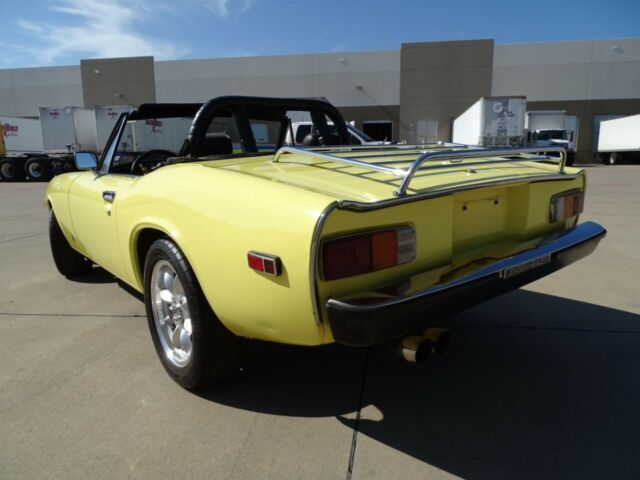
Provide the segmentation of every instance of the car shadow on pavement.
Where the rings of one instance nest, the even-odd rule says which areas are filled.
[[[95,265],[88,273],[70,278],[69,280],[80,283],[95,284],[117,283],[117,285],[139,301],[144,302],[144,295],[106,270]]]
[[[114,275],[100,267],[96,266],[93,266],[88,273],[83,274],[74,276],[69,278],[70,281],[81,283],[94,284],[99,284],[114,283],[118,280]]]
[[[359,441],[365,436],[450,473],[467,478],[637,478],[640,463],[640,315],[558,297],[520,290],[449,319],[453,345],[444,356],[435,357],[420,365],[409,365],[379,347],[368,351],[329,346],[312,349],[253,342],[249,347],[245,367],[239,376],[198,394],[212,401],[247,410],[277,415],[304,417],[332,416],[349,428],[357,428]],[[360,405],[362,410],[359,422],[354,416]],[[365,386],[359,406],[361,385]]]

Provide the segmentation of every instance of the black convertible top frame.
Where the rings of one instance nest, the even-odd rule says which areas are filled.
[[[241,96],[222,96],[210,100],[204,104],[194,103],[169,103],[143,104],[137,109],[128,114],[128,120],[137,120],[178,117],[194,117],[190,131],[180,155],[198,157],[211,121],[217,117],[233,117],[239,130],[245,152],[258,152],[248,119],[276,120],[284,120],[287,111],[309,111],[321,135],[328,136],[329,132],[326,117],[333,123],[342,145],[349,145],[349,136],[346,123],[338,110],[325,99],[317,98],[284,98]],[[282,134],[275,149],[281,148],[285,135]]]
[[[147,104],[141,104],[138,108],[129,113],[128,120],[141,120],[180,117],[193,117],[203,105],[202,103],[151,103]]]

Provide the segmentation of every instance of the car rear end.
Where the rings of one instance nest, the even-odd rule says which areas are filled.
[[[329,324],[328,335],[338,343],[361,347],[386,342],[442,321],[443,316],[484,301],[542,277],[590,253],[606,231],[593,222],[577,225],[584,203],[585,177],[582,171],[554,164],[558,158],[537,163],[524,157],[525,162],[507,162],[511,157],[499,157],[499,166],[488,159],[461,160],[454,163],[439,161],[423,170],[417,169],[404,194],[397,194],[402,180],[392,180],[350,167],[353,185],[361,184],[363,178],[383,184],[376,195],[369,191],[371,200],[342,201],[332,204],[320,219],[312,261],[315,300],[318,316]],[[369,152],[377,164],[394,165],[401,171],[409,171],[415,162],[400,164],[394,160],[385,163],[382,154]],[[385,188],[394,193],[384,198],[381,193]]]

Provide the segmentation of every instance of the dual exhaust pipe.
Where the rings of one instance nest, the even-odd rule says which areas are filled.
[[[401,339],[394,344],[394,350],[406,361],[412,363],[421,363],[427,359],[432,353],[440,355],[446,351],[449,345],[450,339],[450,334],[448,330],[437,328],[427,328],[420,334],[407,336]]]

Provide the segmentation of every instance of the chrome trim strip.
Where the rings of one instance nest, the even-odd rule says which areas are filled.
[[[386,167],[378,164],[359,161],[346,158],[329,155],[314,151],[306,150],[294,147],[281,147],[274,155],[272,159],[273,164],[279,162],[280,158],[283,154],[300,154],[310,156],[318,159],[336,163],[336,162],[361,167],[399,177],[403,177],[407,174],[405,170]]]
[[[110,173],[109,171],[114,157],[117,152],[117,146],[119,143],[123,132],[127,125],[129,113],[121,113],[118,119],[116,124],[109,137],[104,147],[100,158],[100,162],[96,169],[96,173],[99,175],[105,175]],[[113,150],[110,148],[115,144],[115,146]],[[108,159],[107,156],[110,152],[110,156]]]
[[[322,313],[322,306],[320,302],[318,287],[318,272],[320,245],[320,239],[323,227],[330,213],[336,208],[340,206],[340,202],[334,201],[327,206],[320,214],[317,220],[312,237],[310,252],[310,284],[313,313],[317,326],[323,322]]]
[[[527,157],[515,159],[509,159],[491,160],[480,162],[463,163],[464,158],[481,158],[499,156],[528,154],[533,155],[543,153],[558,153],[560,157],[558,174],[563,174],[566,160],[566,153],[564,149],[559,147],[545,148],[508,148],[465,150],[454,150],[447,152],[440,152],[426,153],[416,159],[406,173],[399,188],[393,194],[397,196],[401,196],[405,195],[410,183],[416,172],[425,162],[433,160],[448,160],[450,164],[439,164],[423,168],[422,170],[448,168],[459,166],[465,167],[483,165],[506,163],[533,162],[551,160],[555,160],[554,157],[537,155],[532,157]]]
[[[318,151],[349,152],[363,152],[365,153],[370,151],[411,150],[428,150],[450,148],[458,146],[460,147],[483,148],[483,147],[472,146],[468,145],[448,142],[428,144],[397,144],[375,145],[357,145],[341,146],[319,147],[311,147]]]
[[[413,195],[400,197],[373,203],[369,203],[346,200],[342,201],[340,208],[355,211],[368,211],[391,207],[400,204],[445,196],[449,195],[455,192],[461,192],[470,190],[500,186],[521,183],[536,183],[550,181],[569,181],[581,177],[585,177],[584,171],[571,175],[567,174],[559,175],[539,175],[522,178],[512,177],[505,179],[452,187],[440,190]]]
[[[457,279],[418,291],[406,297],[392,299],[374,304],[354,304],[330,298],[327,302],[327,306],[349,311],[360,312],[372,311],[413,301],[446,290],[452,289],[484,278],[544,257],[548,255],[554,255],[592,241],[598,241],[606,235],[606,230],[594,222],[587,222],[562,232],[545,237],[538,246],[507,258],[495,262]]]
[[[340,163],[375,171],[402,178],[399,188],[392,193],[396,196],[405,196],[410,183],[418,170],[425,170],[480,166],[495,164],[550,161],[558,161],[558,175],[564,175],[566,159],[566,151],[561,147],[539,148],[499,148],[495,149],[473,148],[462,150],[452,150],[444,152],[430,152],[424,153],[411,163],[410,167],[406,170],[384,166],[385,163],[395,163],[391,161],[375,163],[356,160],[354,158],[368,158],[366,157],[340,157],[326,153],[294,147],[285,146],[280,148],[274,155],[271,161],[275,163],[279,162],[283,154],[295,154],[311,156],[313,158],[335,163]],[[503,157],[516,155],[520,158],[505,158],[475,162],[464,163],[465,159],[470,158]],[[421,168],[424,163],[433,160],[440,160],[440,163]],[[550,157],[549,153],[557,153],[560,157]],[[334,149],[328,151],[333,153],[345,150]],[[383,158],[398,155],[396,154],[383,155]]]
[[[384,158],[414,155],[418,153],[422,154],[433,153],[447,150],[451,151],[455,147],[467,147],[464,145],[436,145],[434,146],[430,146],[419,148],[413,148],[412,151],[397,153],[392,153],[369,155],[364,155],[369,152],[353,152],[363,154],[363,155],[339,157],[342,158],[359,159],[357,158],[365,159]],[[411,163],[416,160],[394,160],[392,161],[383,161],[378,163],[384,164],[395,163]],[[477,151],[483,147],[468,146],[468,150],[469,151]]]

